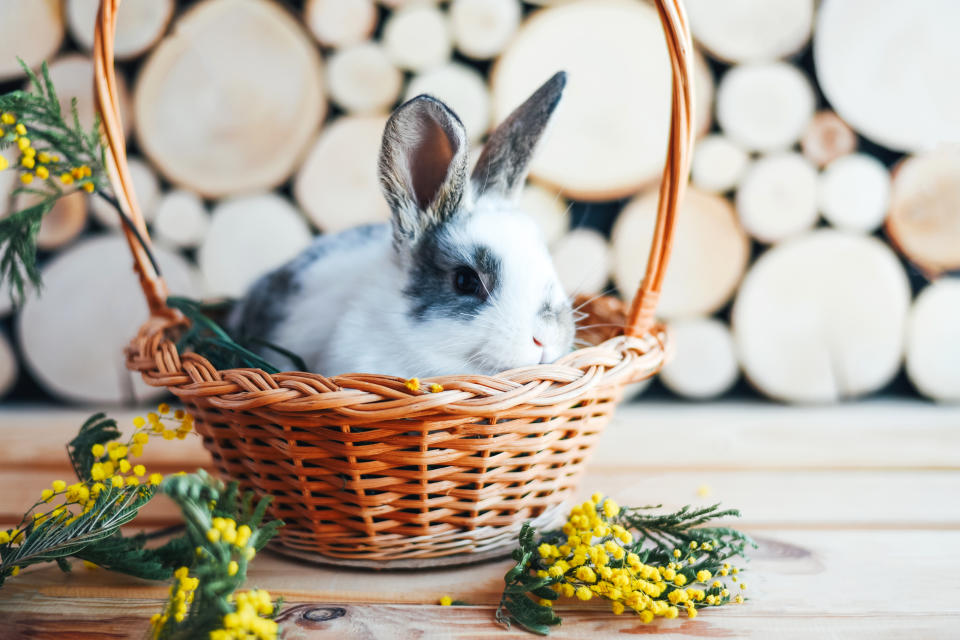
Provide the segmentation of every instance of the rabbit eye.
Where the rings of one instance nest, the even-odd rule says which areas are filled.
[[[460,295],[477,297],[477,298],[486,299],[486,291],[480,278],[476,271],[469,267],[463,266],[454,270],[453,275],[453,286],[455,291]]]

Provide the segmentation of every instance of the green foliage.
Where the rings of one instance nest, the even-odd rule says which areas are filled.
[[[192,475],[176,475],[168,478],[161,487],[180,507],[187,523],[186,531],[158,546],[148,546],[158,535],[138,534],[126,537],[118,529],[134,519],[139,511],[157,493],[158,487],[150,484],[114,486],[110,483],[95,483],[92,470],[102,460],[91,452],[95,445],[112,445],[122,437],[116,422],[99,412],[88,419],[67,446],[67,452],[80,483],[66,488],[64,504],[53,506],[39,518],[34,517],[35,509],[49,504],[43,498],[30,506],[15,529],[0,532],[0,587],[6,579],[29,565],[54,561],[65,571],[70,569],[66,559],[71,557],[89,561],[107,569],[151,580],[168,580],[176,567],[191,566],[197,561],[196,548],[205,543],[205,533],[214,518],[229,518],[241,525],[248,525],[255,533],[249,538],[253,551],[262,548],[276,533],[282,523],[278,521],[262,522],[271,497],[257,500],[251,492],[240,494],[236,482],[225,485],[202,471]],[[232,577],[222,585],[239,584]],[[77,497],[80,491],[93,498]],[[245,575],[246,558],[240,576]],[[158,532],[168,536],[170,531]]]
[[[17,533],[12,534],[13,540],[0,546],[0,587],[8,576],[27,566],[44,562],[57,561],[80,554],[84,549],[117,535],[119,528],[133,520],[141,507],[153,497],[154,489],[146,486],[115,488],[111,486],[101,491],[91,510],[75,516],[68,508],[57,514],[51,512],[41,521],[29,518],[29,510],[15,530],[24,534],[21,544],[15,544]]]
[[[178,342],[178,350],[191,350],[203,356],[219,369],[242,368],[259,368],[271,374],[280,372],[278,368],[251,350],[217,324],[208,314],[219,309],[220,305],[205,305],[199,302],[181,297],[168,297],[167,305],[182,312],[191,322],[190,328],[183,334]],[[299,370],[307,371],[307,367],[302,358],[287,350],[262,340],[251,341],[247,342],[265,346],[291,359]]]
[[[740,517],[737,510],[721,510],[717,504],[695,510],[689,506],[670,514],[653,514],[648,511],[660,507],[624,508],[612,507],[607,517],[597,521],[605,533],[591,539],[594,545],[615,543],[613,547],[595,546],[594,550],[604,554],[603,568],[621,569],[642,564],[649,570],[669,568],[668,578],[658,577],[664,590],[654,594],[664,605],[675,602],[666,597],[673,591],[683,591],[682,585],[692,585],[708,572],[707,579],[728,574],[728,559],[745,556],[747,547],[756,546],[748,536],[731,528],[704,525],[722,517]],[[549,531],[540,536],[529,523],[523,524],[513,556],[516,563],[505,575],[505,587],[495,616],[498,621],[509,627],[511,621],[536,634],[547,635],[551,626],[561,624],[561,619],[551,607],[540,600],[556,601],[560,596],[559,588],[579,587],[588,591],[585,595],[588,599],[595,595],[609,599],[623,611],[625,599],[620,589],[616,597],[593,588],[601,584],[592,570],[599,568],[586,558],[569,562],[569,569],[563,569],[554,575],[546,574],[556,561],[543,556],[560,548],[583,545],[583,540],[574,534],[576,518],[584,518],[578,506],[563,530]],[[710,585],[700,595],[710,595],[710,601],[689,602],[687,609],[725,604],[733,600],[724,587]],[[591,573],[583,580],[575,567],[590,567]],[[603,549],[618,551],[620,557],[606,555]],[[559,555],[565,560],[576,557],[576,552]],[[634,565],[628,563],[629,555],[634,555]]]
[[[236,482],[226,485],[201,470],[194,474],[170,476],[164,482],[162,490],[180,506],[186,522],[185,538],[194,550],[192,562],[180,569],[163,617],[154,622],[154,637],[166,640],[185,640],[189,638],[210,637],[211,632],[224,627],[224,617],[236,611],[234,592],[245,582],[248,563],[254,556],[276,533],[283,522],[275,520],[263,524],[263,518],[271,497],[257,499],[250,491],[240,495]],[[183,588],[184,582],[196,578],[197,585],[192,594],[193,600],[189,605],[178,599],[177,591]],[[272,605],[271,613],[278,610],[279,602]],[[236,534],[244,528],[249,528],[247,534]]]
[[[31,147],[36,152],[50,154],[58,159],[43,163],[49,174],[48,178],[31,182],[34,187],[17,189],[14,193],[32,193],[38,200],[27,208],[14,213],[0,221],[0,281],[6,280],[11,284],[11,298],[16,305],[22,302],[27,284],[39,288],[41,280],[36,261],[36,242],[41,220],[52,208],[57,199],[74,190],[66,191],[59,186],[55,177],[78,167],[90,167],[90,174],[71,182],[75,187],[103,191],[107,184],[104,151],[100,141],[99,121],[88,131],[84,131],[79,121],[75,99],[72,104],[70,114],[64,114],[49,75],[46,63],[42,65],[41,76],[36,75],[21,59],[20,63],[28,76],[34,91],[17,90],[0,96],[0,113],[12,113],[27,129]],[[4,134],[0,139],[0,150],[11,146],[19,136],[13,126],[3,125]]]

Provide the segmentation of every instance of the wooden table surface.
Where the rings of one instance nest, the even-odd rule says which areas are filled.
[[[739,526],[754,535],[761,545],[747,564],[748,603],[704,611],[697,619],[661,620],[645,626],[633,615],[613,616],[606,607],[574,604],[557,606],[565,622],[550,635],[556,638],[605,638],[656,633],[665,638],[960,638],[960,407],[939,407],[918,402],[878,400],[827,408],[789,408],[760,404],[635,404],[622,407],[591,462],[581,495],[601,490],[628,506],[662,502],[666,507],[721,502],[744,512]],[[284,596],[285,639],[534,638],[516,629],[507,632],[492,620],[508,561],[441,570],[376,572],[311,567],[263,552],[251,567],[248,584]],[[149,616],[161,608],[167,586],[79,567],[67,576],[54,567],[30,568],[0,588],[0,638],[142,638]],[[1,410],[0,425],[0,525],[9,526],[52,479],[70,479],[63,446],[86,414],[78,411]],[[198,440],[150,443],[147,466],[165,473],[208,463]],[[160,497],[148,506],[139,521],[143,527],[169,524],[177,516],[172,504]],[[469,606],[442,607],[435,604],[443,594],[468,602]],[[700,488],[709,488],[710,496],[697,495]]]

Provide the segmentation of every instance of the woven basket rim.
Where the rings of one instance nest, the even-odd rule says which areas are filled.
[[[642,336],[618,335],[594,346],[575,350],[551,364],[542,364],[508,370],[495,375],[453,375],[424,378],[418,388],[412,388],[408,379],[388,375],[355,373],[333,376],[297,371],[271,373],[255,368],[218,369],[205,356],[192,352],[180,353],[171,334],[188,325],[186,318],[152,318],[145,323],[126,349],[127,368],[141,373],[147,384],[166,387],[181,399],[204,397],[215,407],[234,410],[267,409],[285,414],[331,410],[344,411],[376,404],[376,414],[369,416],[371,421],[407,418],[438,413],[480,415],[493,415],[523,406],[533,408],[575,404],[578,398],[599,385],[622,384],[639,381],[655,374],[663,364],[669,348],[668,334],[664,325],[656,325]],[[435,382],[443,386],[443,391],[429,392],[429,385]]]

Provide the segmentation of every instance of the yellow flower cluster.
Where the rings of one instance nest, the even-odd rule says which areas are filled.
[[[222,541],[234,547],[236,551],[242,554],[245,560],[250,561],[256,554],[255,548],[249,544],[252,531],[250,527],[246,525],[237,526],[236,521],[231,518],[214,517],[212,521],[212,526],[206,533],[207,540],[213,543]],[[238,572],[239,566],[236,561],[231,561],[228,567],[228,573],[232,576]]]
[[[690,568],[697,562],[697,551],[711,551],[710,543],[692,543],[686,553],[677,548],[672,553],[676,560],[661,566],[643,563],[640,556],[627,547],[633,542],[632,534],[614,520],[621,510],[612,499],[595,494],[591,500],[574,507],[562,531],[567,537],[564,544],[541,543],[537,549],[545,568],[538,571],[539,577],[554,579],[554,588],[561,596],[586,601],[596,596],[609,600],[614,614],[621,614],[628,608],[638,613],[642,622],[649,623],[656,617],[677,618],[682,608],[691,619],[696,616],[698,607],[721,605],[729,601],[729,592],[720,581],[707,584],[714,577],[710,571]],[[736,573],[737,569],[725,564],[720,574]],[[687,582],[704,584],[704,588],[689,587]],[[540,604],[551,606],[550,600],[541,600]]]
[[[418,378],[411,378],[405,381],[404,386],[412,391],[420,391],[422,387],[421,382]],[[437,383],[431,383],[428,387],[429,393],[438,393],[444,390],[443,386]]]
[[[79,184],[87,193],[92,193],[95,189],[94,183],[88,179],[93,175],[90,167],[86,165],[71,168],[63,163],[58,155],[43,151],[37,151],[28,135],[28,131],[23,122],[18,122],[14,113],[6,112],[0,115],[0,140],[9,135],[10,141],[15,142],[21,154],[19,162],[23,169],[20,179],[23,184],[28,185],[32,183],[35,177],[44,180],[51,178],[51,168],[54,172],[64,170],[59,177],[61,182],[65,185],[70,185],[77,181],[85,181]],[[0,155],[0,172],[9,167],[8,161]],[[4,126],[11,127],[10,132],[4,129]]]
[[[256,638],[262,640],[275,640],[278,636],[278,624],[273,620],[262,616],[269,616],[273,614],[274,608],[270,594],[262,589],[235,593],[236,607],[235,612],[228,613],[223,618],[223,628],[211,631],[209,640],[244,640]]]
[[[195,592],[200,583],[198,578],[189,576],[189,571],[187,567],[180,567],[174,574],[177,579],[176,583],[170,587],[171,596],[164,612],[155,614],[150,619],[153,637],[157,638],[168,620],[172,617],[177,622],[182,622],[187,614],[189,604],[193,602]]]
[[[149,422],[142,417],[134,418],[135,431],[126,443],[114,441],[105,444],[94,444],[90,450],[96,460],[91,467],[92,483],[79,482],[68,485],[62,480],[54,480],[49,489],[44,489],[34,507],[53,502],[55,497],[62,496],[63,502],[46,512],[36,511],[31,515],[35,526],[50,520],[56,521],[61,520],[68,524],[93,509],[100,494],[109,487],[118,488],[144,486],[158,486],[164,478],[160,473],[149,473],[143,464],[132,463],[130,458],[142,456],[144,446],[149,440],[151,433],[158,433],[166,439],[185,437],[193,428],[193,418],[178,410],[175,415],[176,429],[172,430],[165,429],[158,415],[150,413]],[[23,543],[26,525],[10,530],[0,531],[0,545]],[[162,403],[157,409],[160,414],[170,413],[170,407]]]

